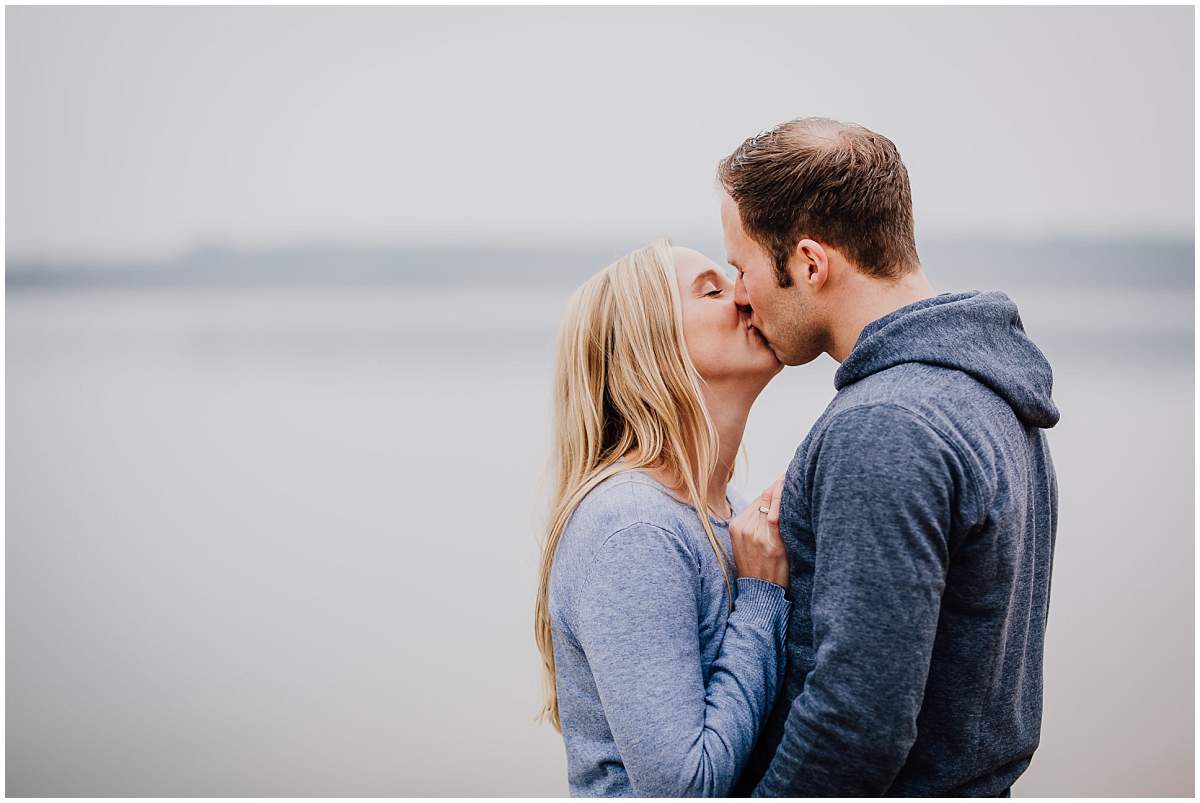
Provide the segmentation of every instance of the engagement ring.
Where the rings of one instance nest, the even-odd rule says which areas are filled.
[[[761,513],[765,514],[769,514],[769,508],[764,506],[760,506],[758,509]]]

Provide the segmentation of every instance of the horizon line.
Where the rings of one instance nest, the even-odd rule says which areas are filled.
[[[131,268],[135,266],[161,266],[215,256],[248,258],[310,252],[379,253],[430,252],[442,254],[493,251],[498,254],[562,254],[583,255],[612,250],[617,240],[628,240],[627,248],[633,250],[642,238],[614,234],[610,237],[579,239],[574,241],[512,238],[456,238],[452,237],[383,239],[338,237],[296,238],[253,242],[231,238],[225,239],[197,240],[184,247],[153,252],[116,254],[112,252],[63,252],[51,254],[29,252],[13,255],[6,247],[5,266],[22,269],[62,267]],[[1110,244],[1115,246],[1147,243],[1181,245],[1195,242],[1194,232],[1148,232],[1105,234],[1064,231],[1033,234],[1016,232],[943,233],[917,237],[917,245],[1016,243],[1028,245]],[[691,242],[705,245],[720,244],[720,235],[670,237],[677,244]]]

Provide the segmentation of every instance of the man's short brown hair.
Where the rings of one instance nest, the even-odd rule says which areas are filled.
[[[858,125],[821,118],[799,118],[748,139],[718,165],[719,182],[736,203],[745,233],[766,249],[773,259],[780,287],[791,286],[787,265],[799,240],[809,238],[839,249],[863,272],[879,278],[898,278],[919,266],[915,243],[910,183],[906,169],[894,144],[887,138]]]

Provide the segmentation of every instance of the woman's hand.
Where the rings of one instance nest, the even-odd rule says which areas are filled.
[[[730,521],[730,531],[738,577],[750,577],[765,580],[787,588],[789,584],[789,564],[786,550],[779,533],[780,508],[783,480],[782,476],[744,510]],[[768,512],[764,513],[759,508],[767,508]]]

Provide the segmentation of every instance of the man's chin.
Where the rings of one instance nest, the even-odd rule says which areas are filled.
[[[768,349],[775,357],[781,367],[792,367],[806,364],[814,360],[817,355],[786,353],[782,351],[769,341],[764,338],[766,344]]]
[[[785,355],[777,353],[777,357],[783,365],[790,367],[805,365],[810,363],[820,356],[821,352],[814,354]]]
[[[775,357],[776,361],[782,365],[787,364],[770,340],[758,329],[758,334],[768,351]]]

